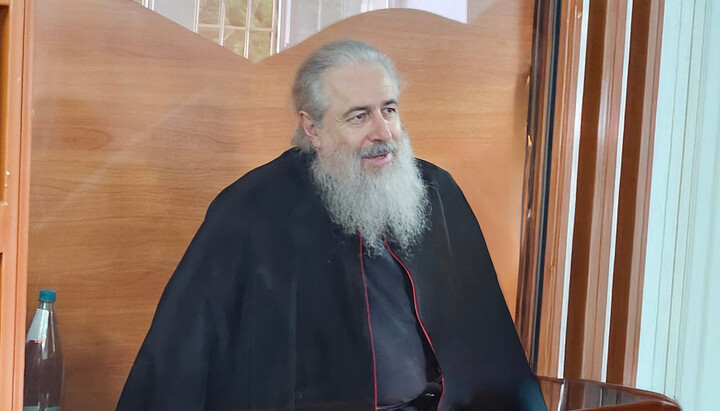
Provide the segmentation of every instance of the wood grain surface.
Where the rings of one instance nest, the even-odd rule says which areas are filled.
[[[467,25],[419,11],[385,10],[357,16],[329,27],[297,46],[255,65],[129,0],[37,0],[35,54],[28,288],[30,308],[39,288],[57,289],[57,305],[66,358],[65,408],[72,410],[112,410],[148,326],[160,294],[200,222],[210,201],[221,189],[252,168],[271,160],[288,147],[296,123],[289,104],[289,86],[297,65],[308,52],[332,38],[351,37],[369,41],[394,58],[407,83],[399,106],[417,154],[449,170],[463,189],[482,226],[510,308],[514,312],[517,277],[527,94],[533,9],[531,0],[497,1]]]

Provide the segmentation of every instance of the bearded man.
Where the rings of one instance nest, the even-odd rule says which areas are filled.
[[[481,231],[460,189],[447,172],[425,161],[415,159],[399,116],[399,77],[390,59],[368,44],[352,40],[338,40],[313,52],[298,69],[292,90],[299,123],[292,148],[273,161],[250,172],[219,194],[164,292],[151,327],[135,361],[118,404],[118,410],[544,410],[539,388],[527,363],[506,306]]]

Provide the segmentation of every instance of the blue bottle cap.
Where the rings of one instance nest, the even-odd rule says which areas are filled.
[[[39,301],[44,302],[55,302],[56,298],[56,293],[54,290],[48,289],[41,289],[39,293]]]

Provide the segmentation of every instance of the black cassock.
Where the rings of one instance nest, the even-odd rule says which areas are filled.
[[[206,217],[162,295],[150,329],[131,370],[116,409],[124,411],[163,410],[375,410],[375,374],[359,235],[346,236],[332,223],[310,178],[307,156],[292,148],[275,160],[246,174],[219,194],[209,207]],[[427,162],[418,159],[431,201],[430,228],[409,256],[390,245],[412,278],[419,317],[428,335],[444,378],[439,410],[544,410],[538,385],[528,365],[500,289],[481,230],[461,190],[447,172]]]

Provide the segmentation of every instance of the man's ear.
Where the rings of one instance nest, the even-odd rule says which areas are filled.
[[[312,144],[316,149],[320,147],[320,139],[318,134],[319,128],[311,118],[309,113],[300,110],[299,114],[299,118],[300,124],[304,132],[309,139]]]

